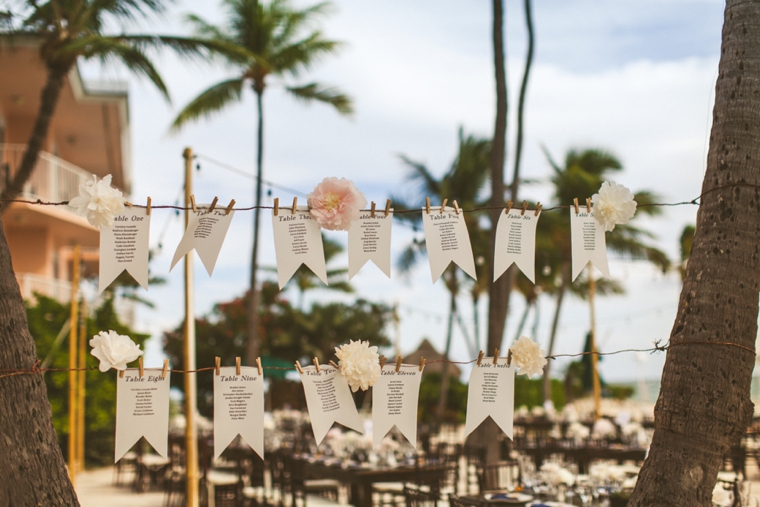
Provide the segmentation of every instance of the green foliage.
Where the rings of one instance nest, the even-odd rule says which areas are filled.
[[[392,310],[384,305],[369,302],[361,299],[350,305],[342,303],[315,304],[307,311],[293,307],[283,296],[275,284],[265,281],[261,291],[261,353],[264,364],[292,365],[295,360],[309,363],[314,356],[325,362],[334,357],[334,347],[350,340],[369,341],[372,345],[383,346],[390,345],[384,329],[392,317]],[[245,357],[247,324],[246,313],[249,297],[247,292],[243,297],[217,304],[210,314],[196,320],[197,366],[202,367],[213,366],[215,357],[220,356],[223,365],[234,365],[235,357]],[[173,365],[182,369],[182,324],[174,330],[164,333],[164,348]],[[198,402],[199,411],[206,416],[213,414],[213,378],[209,375],[198,375],[197,380],[199,397]],[[180,388],[182,379],[172,377],[172,384]],[[273,377],[268,371],[264,376]]]
[[[467,398],[467,385],[463,383],[457,378],[452,376],[449,381],[446,406],[442,422],[436,419],[437,408],[441,394],[441,374],[434,372],[424,373],[421,381],[418,408],[418,419],[420,423],[432,424],[449,423],[461,424],[465,422]]]
[[[86,371],[85,426],[86,461],[88,465],[105,465],[112,462],[115,415],[116,407],[116,371],[104,373],[97,370],[98,360],[89,354],[90,348],[87,344],[86,365],[94,369]],[[56,337],[69,319],[70,306],[40,295],[36,295],[37,303],[31,306],[27,302],[27,315],[30,333],[34,336],[38,357],[45,359],[50,354],[50,368],[69,368],[68,337],[54,349]],[[48,397],[52,408],[53,422],[61,447],[66,455],[69,429],[68,413],[68,372],[46,372],[45,377]],[[88,342],[90,337],[102,330],[112,330],[130,337],[141,346],[149,336],[136,333],[118,320],[112,299],[106,299],[87,320],[85,337]]]
[[[531,379],[523,375],[517,375],[515,379],[515,407],[527,406],[529,408],[543,405],[543,381],[541,378]],[[565,406],[566,402],[565,389],[560,380],[556,379],[551,379],[551,400],[557,410],[561,410]]]

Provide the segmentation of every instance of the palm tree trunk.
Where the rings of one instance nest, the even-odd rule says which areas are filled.
[[[479,300],[479,296],[473,295],[472,301],[473,303],[473,338],[475,349],[480,349],[481,345],[480,340],[480,323]]]
[[[3,436],[0,440],[0,496],[1,504],[23,507],[40,506],[66,506],[79,505],[74,490],[66,472],[66,467],[52,422],[51,410],[43,377],[38,373],[4,376],[0,380],[0,426]],[[0,371],[19,369],[31,369],[37,362],[35,343],[28,330],[26,311],[12,267],[10,254],[2,224],[0,220],[0,320],[3,324],[0,328]]]
[[[457,292],[455,279],[449,288],[451,294],[446,344],[444,352],[444,362],[442,363],[441,384],[441,393],[439,399],[439,404],[437,408],[437,419],[439,424],[443,422],[443,418],[447,404],[449,380],[449,362],[448,362],[453,334],[454,322],[457,310],[456,305],[456,296]],[[456,276],[456,267],[452,266],[450,269],[452,278]]]
[[[555,312],[552,323],[548,348],[547,355],[551,356],[553,353],[560,314],[563,301],[570,284],[571,271],[569,263],[565,262],[562,271],[562,283],[557,294]],[[544,367],[543,378],[543,401],[551,400],[551,380],[550,371],[552,362],[550,359]]]
[[[661,390],[655,409],[655,430],[649,455],[641,471],[629,507],[708,506],[723,456],[745,433],[753,413],[750,388],[755,359],[760,273],[757,233],[760,228],[760,171],[757,164],[760,141],[760,99],[756,94],[760,73],[760,1],[727,0],[726,5],[709,151],[697,219],[696,231],[661,381]]]
[[[247,356],[248,364],[255,364],[256,359],[259,355],[260,348],[259,337],[259,292],[257,288],[257,280],[260,210],[262,195],[263,161],[263,91],[256,91],[258,118],[257,141],[257,174],[254,206],[253,241],[251,261],[250,286],[250,292],[248,312],[248,327]]]
[[[528,34],[528,43],[526,59],[519,96],[517,112],[516,139],[514,168],[511,195],[516,196],[519,183],[519,179],[523,139],[523,127],[524,123],[523,116],[528,81],[533,59],[534,45],[534,34],[531,9],[531,0],[525,0],[524,5],[526,27]]]
[[[513,342],[518,340],[521,335],[529,313],[532,303],[526,299],[526,306],[523,313],[514,337]]]
[[[47,81],[41,93],[41,100],[35,123],[20,165],[9,185],[5,187],[0,195],[0,205],[7,200],[16,198],[22,191],[24,185],[30,177],[35,167],[39,153],[47,137],[51,120],[53,115],[69,68],[48,67]],[[0,213],[4,212],[9,206],[1,206]]]

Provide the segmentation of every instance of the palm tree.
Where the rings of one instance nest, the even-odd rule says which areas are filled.
[[[32,37],[39,42],[40,56],[47,70],[46,82],[42,90],[39,109],[20,165],[13,178],[0,195],[0,200],[13,199],[18,195],[34,169],[38,154],[46,138],[66,77],[80,59],[98,58],[102,61],[119,61],[133,74],[147,78],[168,101],[169,93],[158,71],[146,53],[149,48],[169,47],[186,56],[208,56],[210,52],[221,51],[233,58],[241,56],[237,49],[222,41],[205,41],[190,38],[150,35],[105,34],[107,26],[131,21],[151,14],[164,12],[164,0],[49,0],[43,3],[32,0],[22,2],[22,14],[14,15],[9,12],[4,13],[0,25],[0,35],[12,44],[14,37]]]
[[[244,87],[250,85],[256,99],[258,117],[257,136],[257,170],[250,283],[252,295],[248,312],[248,359],[254,362],[258,352],[258,315],[257,272],[259,219],[262,194],[263,160],[263,95],[270,77],[280,79],[288,77],[297,78],[323,56],[334,54],[340,43],[325,38],[319,30],[312,27],[317,18],[329,13],[330,3],[321,3],[302,9],[294,8],[288,0],[272,0],[267,4],[254,0],[222,0],[227,12],[226,25],[217,27],[194,15],[188,16],[188,20],[195,28],[196,34],[208,40],[236,46],[246,58],[229,58],[227,62],[238,70],[235,76],[213,85],[201,93],[179,113],[173,124],[174,129],[203,117],[207,117],[231,104],[242,100]],[[318,101],[330,105],[341,114],[350,114],[352,110],[351,100],[337,89],[314,82],[284,87],[296,99],[308,102]]]
[[[481,194],[488,179],[491,144],[489,140],[475,137],[471,135],[466,137],[460,127],[459,134],[459,150],[456,158],[449,169],[440,179],[436,179],[427,167],[422,163],[413,161],[402,155],[401,159],[409,168],[407,179],[418,187],[413,204],[401,197],[391,196],[396,210],[410,210],[419,209],[418,203],[424,202],[426,196],[435,202],[440,202],[445,198],[451,201],[456,200],[460,208],[471,209],[481,204]],[[443,275],[443,279],[450,296],[447,336],[444,357],[448,358],[452,341],[454,322],[457,315],[457,297],[463,282],[459,268],[452,264]],[[415,241],[407,247],[399,258],[398,265],[401,272],[408,272],[425,251],[424,243]],[[473,213],[463,215],[471,238],[482,238],[483,234],[477,215]],[[439,407],[439,417],[444,411],[448,389],[448,362],[443,362],[441,396]],[[397,215],[399,219],[411,222],[417,228],[422,220],[422,213],[406,213]],[[482,289],[475,289],[473,293],[477,306],[477,298],[482,293]],[[475,253],[475,247],[483,242],[479,240],[472,246]],[[483,274],[480,268],[478,275]]]
[[[598,149],[571,150],[566,154],[564,167],[559,166],[544,147],[544,152],[553,170],[551,181],[554,187],[554,198],[557,205],[568,205],[575,198],[583,199],[596,193],[611,171],[622,171],[622,164],[613,154]],[[560,313],[565,294],[570,290],[579,295],[585,293],[580,283],[585,283],[582,278],[577,279],[575,285],[571,283],[570,230],[570,219],[568,213],[547,214],[541,217],[541,225],[537,232],[537,252],[541,244],[545,264],[555,276],[554,289],[555,307],[548,348],[548,356],[553,353]],[[670,267],[670,261],[664,252],[643,242],[654,235],[630,224],[616,226],[612,232],[606,234],[607,249],[635,259],[647,260],[665,272]],[[656,202],[656,196],[649,191],[640,191],[635,193],[639,213],[655,215],[660,213],[660,208],[647,205]],[[544,399],[550,399],[550,361],[544,369]],[[622,287],[607,284],[596,286],[599,293],[619,293]]]

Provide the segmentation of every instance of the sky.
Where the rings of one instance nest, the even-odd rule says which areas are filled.
[[[492,135],[495,110],[490,3],[435,0],[364,2],[341,0],[321,23],[325,36],[344,42],[338,54],[321,61],[300,78],[271,83],[264,96],[264,179],[299,192],[299,200],[326,176],[349,177],[372,202],[384,203],[388,195],[408,191],[400,153],[426,164],[437,177],[446,172],[456,154],[458,130],[487,138]],[[561,162],[569,148],[601,148],[616,154],[625,168],[614,179],[635,191],[648,188],[666,203],[689,201],[699,195],[707,154],[714,85],[717,75],[723,4],[716,0],[647,0],[619,2],[547,0],[534,5],[536,48],[526,101],[523,176],[535,182],[523,186],[519,197],[553,204],[548,183],[550,168],[542,149]],[[256,109],[253,94],[247,90],[241,103],[172,134],[168,129],[177,112],[203,89],[235,74],[219,62],[185,62],[166,52],[156,57],[173,99],[168,104],[152,86],[116,68],[86,62],[82,71],[89,81],[121,79],[129,81],[133,182],[132,201],[174,205],[183,186],[183,148],[190,147],[202,157],[193,181],[197,202],[236,200],[240,207],[253,205],[254,181],[211,162],[209,158],[253,175],[255,168]],[[626,295],[597,299],[597,331],[600,351],[650,347],[654,340],[666,341],[675,317],[681,282],[677,273],[662,274],[644,263],[610,255],[611,275],[625,285]],[[407,277],[394,268],[391,280],[369,263],[352,281],[358,297],[400,305],[400,350],[410,352],[425,337],[441,349],[445,341],[448,294],[440,281],[432,285],[425,258]],[[150,243],[163,246],[151,265],[154,274],[167,278],[167,285],[151,287],[145,296],[156,304],[156,309],[138,309],[138,327],[152,334],[147,361],[161,362],[160,334],[183,320],[182,268],[168,269],[183,232],[183,221],[168,210],[155,210]],[[249,277],[253,212],[239,212],[235,216],[212,278],[195,262],[196,315],[208,314],[213,305],[244,293]],[[512,171],[515,130],[514,114],[526,49],[523,2],[504,1],[510,117],[506,174]],[[659,378],[665,356],[628,353],[605,357],[599,367],[604,380],[618,382]],[[635,219],[655,235],[654,243],[676,259],[681,229],[695,221],[697,206],[667,207],[662,217]],[[283,86],[315,81],[338,87],[354,99],[355,114],[347,119],[322,104],[304,105],[283,92]],[[224,11],[215,1],[177,1],[167,13],[136,28],[161,33],[189,33],[183,15],[194,12],[214,23],[224,22]],[[555,353],[580,353],[590,321],[587,303],[568,298],[561,314]],[[528,332],[546,347],[555,302],[542,296],[538,316],[529,315]],[[276,265],[269,212],[262,213],[260,264]],[[423,235],[395,222],[393,233],[392,259],[411,241]],[[515,294],[508,318],[504,344],[510,344],[525,303]],[[350,301],[352,297],[314,289],[305,301]],[[471,360],[461,332],[455,333],[451,359]],[[293,193],[273,187],[267,201],[292,202]],[[471,304],[464,295],[459,303],[466,327],[472,326]],[[330,237],[346,244],[346,233],[330,233]],[[560,373],[567,360],[558,360],[553,370]],[[343,255],[332,266],[348,265]],[[486,319],[487,307],[481,307],[481,321]]]

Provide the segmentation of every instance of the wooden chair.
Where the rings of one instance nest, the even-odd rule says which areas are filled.
[[[439,492],[435,487],[428,491],[422,489],[418,486],[409,484],[404,484],[404,495],[406,503],[406,507],[437,507],[439,496]]]
[[[486,503],[485,501],[477,497],[467,496],[469,497],[464,497],[453,494],[449,494],[448,497],[449,507],[485,507]]]
[[[478,483],[481,494],[489,492],[509,490],[515,485],[518,479],[519,471],[519,465],[517,461],[503,461],[498,463],[490,465],[480,464],[477,468]]]

